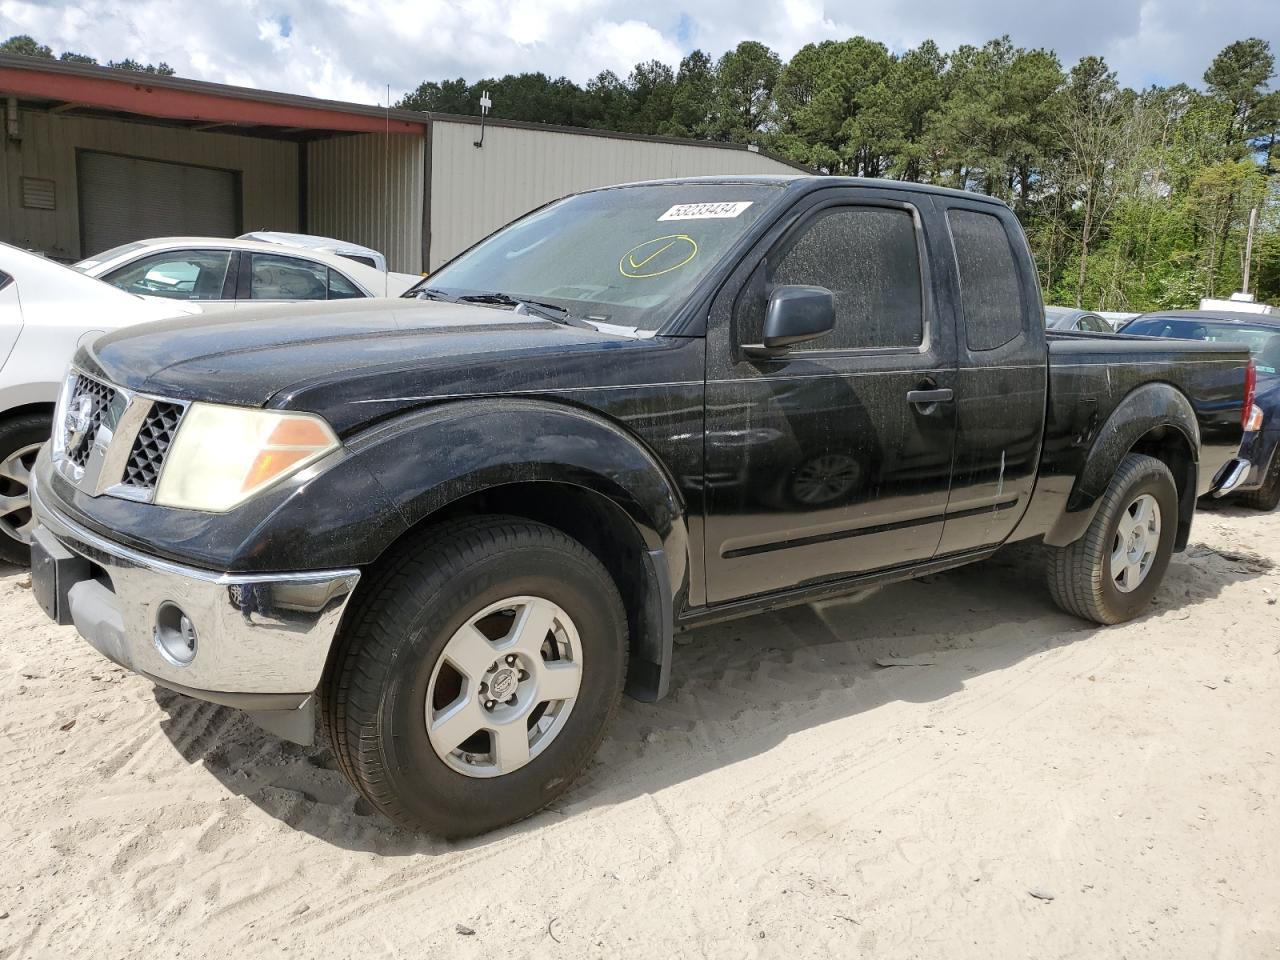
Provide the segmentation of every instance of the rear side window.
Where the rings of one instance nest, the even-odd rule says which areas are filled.
[[[1021,284],[1014,252],[1003,224],[996,216],[975,211],[954,209],[947,212],[960,276],[962,310],[965,324],[968,348],[972,351],[992,350],[1011,342],[1022,332],[1024,315]]]
[[[12,277],[8,274],[0,270],[0,290],[5,289],[9,284],[13,282]]]
[[[252,257],[250,299],[294,301],[327,300],[329,295],[329,269],[326,265],[291,257],[254,253]]]
[[[743,307],[742,343],[760,336],[768,293],[776,286],[793,284],[822,286],[832,291],[837,312],[833,333],[813,342],[810,348],[818,351],[918,346],[923,340],[923,301],[920,264],[914,218],[907,210],[872,206],[849,206],[823,211],[777,254],[770,257],[766,284],[753,286]]]

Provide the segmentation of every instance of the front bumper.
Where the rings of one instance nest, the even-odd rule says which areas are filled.
[[[310,742],[314,696],[344,610],[360,577],[358,569],[272,574],[229,574],[188,567],[145,555],[107,540],[78,525],[52,507],[33,482],[32,590],[41,606],[57,623],[74,625],[82,637],[111,661],[181,693],[248,710],[261,725],[297,742]],[[172,656],[175,608],[193,629],[195,642]]]

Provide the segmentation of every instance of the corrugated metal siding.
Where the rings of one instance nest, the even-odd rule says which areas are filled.
[[[40,250],[58,258],[75,259],[82,257],[76,175],[76,148],[240,171],[243,229],[298,230],[297,147],[294,143],[116,120],[67,116],[24,110],[20,112],[21,141],[5,140],[0,155],[0,177],[4,192],[0,213],[0,239],[18,246]],[[49,211],[22,207],[21,177],[49,178],[55,182],[56,209]]]
[[[535,207],[569,193],[624,182],[682,176],[741,174],[798,173],[795,168],[750,151],[493,126],[486,128],[483,148],[475,148],[479,125],[432,120],[430,244],[432,270],[489,233]]]
[[[383,252],[392,271],[418,273],[422,268],[422,215],[425,142],[422,137],[405,135],[357,134],[308,144],[307,194],[308,198],[307,232],[358,243]]]

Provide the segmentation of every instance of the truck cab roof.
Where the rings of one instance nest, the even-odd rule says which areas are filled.
[[[596,188],[601,191],[640,186],[698,184],[743,184],[774,185],[785,189],[793,195],[801,195],[815,190],[839,187],[915,192],[984,202],[1003,207],[1008,205],[997,199],[983,194],[926,184],[888,179],[799,174],[746,174],[742,175],[719,175],[638,181]]]

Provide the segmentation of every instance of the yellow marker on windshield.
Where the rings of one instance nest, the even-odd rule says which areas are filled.
[[[632,248],[619,260],[619,269],[622,275],[629,278],[649,278],[656,277],[680,268],[694,259],[698,252],[698,245],[692,238],[684,234],[665,236],[646,241]]]

